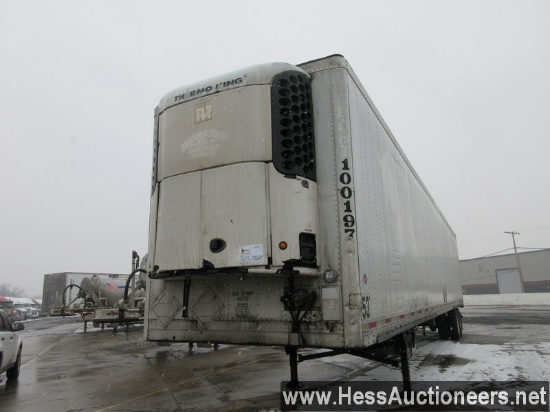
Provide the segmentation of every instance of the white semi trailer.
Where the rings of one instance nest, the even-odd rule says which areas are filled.
[[[254,66],[175,90],[165,95],[155,111],[154,152],[149,241],[145,333],[148,340],[162,342],[205,342],[285,346],[290,357],[291,384],[298,384],[297,363],[302,360],[345,352],[397,365],[400,357],[404,381],[409,381],[407,358],[411,353],[415,328],[420,325],[438,328],[441,339],[459,339],[462,332],[461,317],[457,307],[463,306],[455,235],[346,60],[340,54],[297,65],[276,63]],[[325,353],[299,356],[296,352],[299,347],[328,348]]]

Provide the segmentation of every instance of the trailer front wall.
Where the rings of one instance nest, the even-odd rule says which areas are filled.
[[[155,296],[154,300],[148,302],[146,321],[145,326],[147,339],[155,341],[166,341],[179,342],[184,341],[271,345],[282,345],[291,344],[294,338],[294,344],[305,344],[301,339],[305,337],[308,347],[343,347],[343,324],[337,323],[332,331],[327,330],[325,323],[321,321],[321,313],[320,300],[313,306],[302,323],[301,338],[291,333],[291,318],[289,312],[284,311],[280,298],[283,294],[286,283],[286,277],[263,274],[247,275],[225,274],[221,276],[190,276],[186,279],[192,283],[189,295],[189,307],[185,307],[184,283],[181,279],[155,280],[150,282],[150,296]],[[318,281],[302,280],[297,279],[296,287],[312,290],[319,290]]]
[[[215,93],[215,88],[233,75],[225,75],[168,94],[161,102],[155,114],[155,144],[151,206],[148,270],[155,273],[148,285],[146,335],[149,340],[172,341],[212,341],[234,343],[280,344],[300,344],[306,339],[312,346],[341,345],[342,331],[335,327],[330,330],[323,326],[320,299],[310,309],[299,334],[292,331],[291,317],[281,300],[288,285],[286,275],[275,272],[289,262],[311,272],[305,279],[297,279],[294,285],[304,291],[321,295],[320,274],[304,247],[304,238],[310,239],[318,233],[317,184],[310,166],[314,164],[312,134],[306,72],[285,64],[273,64],[243,69],[238,76],[239,84]],[[293,162],[302,168],[302,175],[293,168],[284,169]],[[278,122],[284,127],[279,132],[271,125]],[[205,90],[198,98],[192,90]],[[307,250],[316,250],[308,242]],[[281,73],[287,73],[286,77],[278,80]],[[326,303],[335,300],[327,295]],[[332,318],[340,318],[334,310]],[[284,82],[293,84],[285,89]]]

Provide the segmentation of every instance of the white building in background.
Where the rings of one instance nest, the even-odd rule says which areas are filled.
[[[518,253],[519,261],[519,269],[515,253],[470,259],[459,261],[463,294],[492,294],[515,293],[539,293],[550,292],[550,248],[541,250]]]

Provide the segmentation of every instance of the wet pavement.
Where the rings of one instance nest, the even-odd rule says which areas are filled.
[[[288,360],[283,348],[223,345],[217,349],[200,347],[190,351],[187,343],[160,346],[143,340],[143,326],[130,326],[130,331],[94,328],[83,331],[83,324],[72,318],[44,318],[27,322],[23,333],[24,345],[21,374],[18,382],[6,381],[5,374],[0,376],[0,411],[6,411],[199,411],[208,410],[231,411],[279,410],[279,383],[289,378]],[[460,342],[439,341],[435,332],[417,333],[417,351],[411,362],[412,380],[489,379],[497,380],[516,379],[548,380],[550,373],[550,307],[466,307],[464,311],[464,336]],[[344,380],[400,380],[399,370],[347,355],[308,361],[299,365],[299,379],[306,381]]]

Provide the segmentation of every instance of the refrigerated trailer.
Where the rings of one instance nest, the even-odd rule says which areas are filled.
[[[286,63],[261,64],[183,87],[164,95],[155,111],[153,170],[151,193],[145,333],[148,340],[162,342],[204,342],[284,346],[290,356],[291,384],[298,384],[297,363],[302,360],[346,352],[400,366],[408,382],[408,359],[412,349],[415,328],[422,325],[438,330],[441,339],[459,339],[462,331],[459,307],[463,305],[455,234],[403,152],[347,61],[339,54],[294,66]],[[326,348],[327,352],[298,356],[299,347]]]

